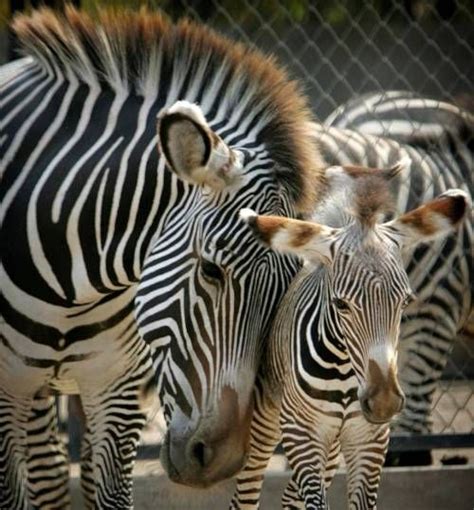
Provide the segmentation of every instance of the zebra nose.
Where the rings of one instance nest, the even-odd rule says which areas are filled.
[[[247,408],[244,414],[240,414],[239,403],[236,392],[232,388],[224,387],[221,392],[221,396],[212,412],[203,413],[198,422],[192,423],[187,416],[177,410],[169,426],[161,452],[162,463],[170,478],[175,482],[197,487],[207,487],[212,484],[232,476],[242,468],[245,462],[250,438],[250,424],[253,408],[253,400],[249,399]]]
[[[394,416],[402,410],[405,398],[402,394],[388,396],[382,393],[377,393],[377,394],[360,398],[361,409],[366,419],[371,423],[380,424],[389,422]]]
[[[405,398],[397,379],[395,367],[390,367],[389,371],[383,372],[378,364],[370,360],[367,381],[367,385],[360,395],[359,399],[362,411],[366,419],[372,423],[385,423],[391,420],[397,413],[401,411],[404,405]]]
[[[211,432],[204,432],[198,429],[192,436],[173,437],[172,432],[168,431],[161,453],[161,458],[163,465],[169,476],[174,482],[196,487],[207,487],[212,484],[232,476],[242,468],[246,459],[247,447],[247,441],[243,441],[238,428],[221,431],[216,435]]]

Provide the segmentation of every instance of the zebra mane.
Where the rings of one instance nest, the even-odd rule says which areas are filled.
[[[160,98],[164,88],[174,91],[162,97],[163,101],[172,102],[183,99],[199,103],[205,114],[219,114],[219,118],[229,120],[238,109],[240,122],[248,130],[252,129],[256,142],[266,146],[276,163],[277,179],[298,212],[305,213],[313,207],[322,186],[322,159],[311,133],[312,116],[305,98],[296,82],[288,79],[287,73],[275,63],[275,59],[239,43],[229,40],[203,25],[184,19],[174,23],[161,13],[142,8],[139,12],[127,10],[101,10],[93,20],[90,15],[67,5],[63,14],[44,7],[27,15],[21,14],[14,17],[13,28],[20,41],[23,53],[30,55],[51,75],[86,83],[92,87],[112,88],[116,93],[131,93],[148,98]],[[248,126],[258,118],[257,129]]]
[[[371,229],[387,215],[394,212],[394,198],[390,190],[390,185],[386,178],[379,176],[360,167],[349,167],[345,167],[347,173],[335,178],[329,177],[324,200],[318,204],[313,216],[314,220],[335,228],[343,227],[354,223],[362,228],[362,232],[367,232]]]
[[[387,181],[383,178],[372,175],[356,178],[354,186],[353,195],[354,203],[353,214],[358,223],[365,227],[372,228],[379,220],[381,216],[393,211],[394,204],[394,200]]]

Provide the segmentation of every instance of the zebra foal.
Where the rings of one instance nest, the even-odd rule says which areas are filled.
[[[396,197],[398,211],[404,211],[415,207],[450,188],[462,188],[472,195],[474,164],[474,115],[452,104],[405,91],[387,91],[357,97],[342,105],[326,119],[325,126],[315,126],[315,137],[329,165],[355,164],[374,167],[389,166],[400,158],[409,157],[411,161],[410,167],[390,186]],[[393,431],[405,434],[432,434],[432,417],[433,397],[458,335],[468,319],[471,310],[474,278],[472,261],[473,227],[472,221],[465,221],[461,233],[444,240],[419,247],[404,255],[409,278],[419,299],[416,305],[408,308],[403,315],[400,333],[399,364],[399,379],[406,398],[405,408],[391,425]],[[386,462],[395,465],[431,464],[431,451],[391,452]]]
[[[246,209],[240,214],[261,241],[275,250],[303,257],[307,262],[291,285],[279,307],[257,385],[255,411],[252,425],[250,454],[245,468],[239,476],[231,509],[257,509],[265,467],[281,435],[284,449],[294,473],[283,497],[284,508],[300,508],[303,499],[307,509],[328,509],[326,491],[337,468],[339,452],[343,453],[347,465],[349,506],[352,510],[376,508],[377,489],[389,439],[389,420],[403,408],[404,397],[397,378],[397,352],[402,310],[415,298],[402,259],[402,251],[423,242],[450,234],[465,216],[470,200],[463,190],[450,190],[433,200],[390,221],[381,222],[390,211],[389,181],[405,168],[402,162],[388,169],[378,170],[361,167],[330,167],[327,171],[328,189],[327,196],[315,212],[313,222],[258,215]]]

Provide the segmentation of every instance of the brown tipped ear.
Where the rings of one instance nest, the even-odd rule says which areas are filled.
[[[471,211],[471,200],[468,194],[462,190],[458,189],[452,189],[444,193],[435,199],[403,215],[392,221],[385,224],[398,235],[404,246],[412,246],[417,244],[446,236],[453,232],[457,227]]]
[[[239,178],[242,166],[239,158],[236,153],[227,146],[219,136],[210,129],[201,110],[197,105],[184,101],[178,101],[169,108],[162,110],[159,115],[157,129],[160,150],[165,157],[171,169],[181,179],[195,185],[207,185],[215,189],[220,190],[235,183]]]
[[[284,217],[276,216],[267,216],[257,215],[252,209],[242,209],[239,214],[241,219],[247,223],[251,229],[255,237],[268,246],[272,248],[272,239],[282,227],[283,228],[288,219]]]
[[[302,257],[310,261],[328,263],[332,260],[332,253],[330,248],[339,230],[315,223],[306,221],[298,220],[277,216],[268,216],[258,215],[253,211],[249,209],[242,209],[239,216],[248,224],[257,238],[269,247],[279,252],[288,253]]]

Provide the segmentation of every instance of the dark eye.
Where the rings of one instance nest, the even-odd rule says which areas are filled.
[[[201,266],[202,272],[204,276],[210,279],[217,280],[222,280],[223,278],[223,273],[221,268],[217,265],[209,261],[205,260],[203,260],[201,264]]]
[[[340,298],[335,298],[333,301],[334,306],[340,311],[347,311],[349,310],[349,306],[347,302],[344,300]]]

